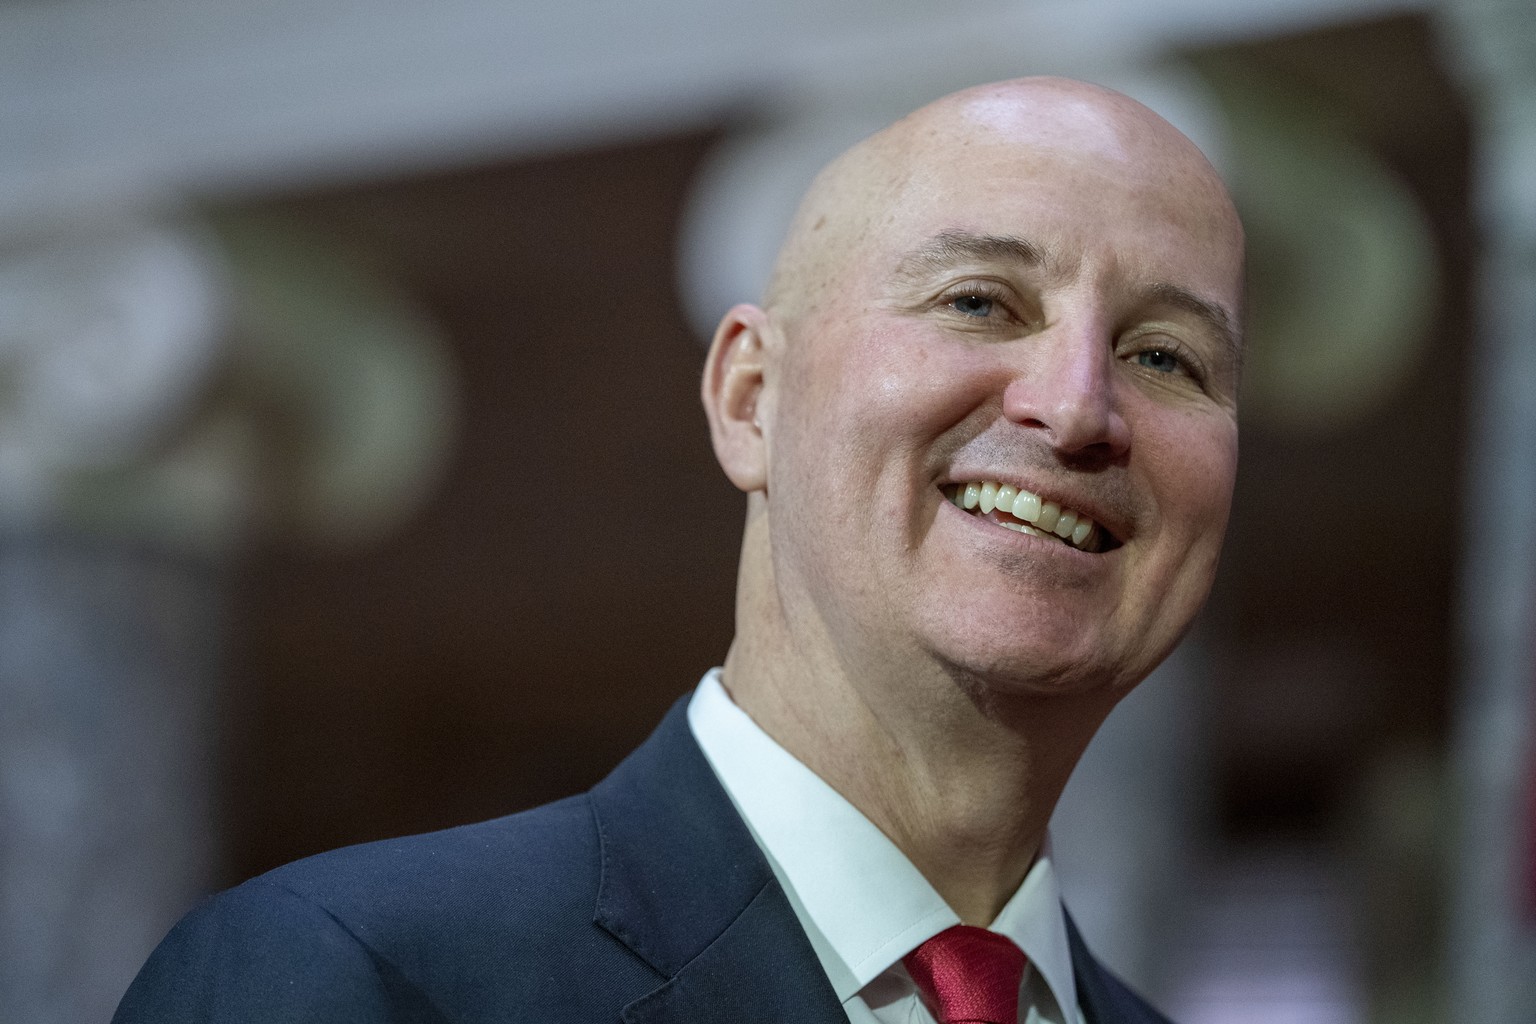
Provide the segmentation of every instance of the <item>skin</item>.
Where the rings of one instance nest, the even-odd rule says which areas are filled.
[[[1218,176],[1191,142],[1146,108],[1110,90],[1058,79],[1024,79],[966,90],[921,109],[838,158],[814,183],[792,225],[764,306],[737,305],[721,321],[704,371],[703,396],[720,465],[749,498],[738,584],[737,633],[724,667],[727,691],[760,726],[858,807],[895,842],[967,923],[988,924],[1026,875],[1068,774],[1104,717],[1177,643],[1209,591],[1228,514],[1237,456],[1236,398],[1243,245],[1241,226]],[[1013,483],[1088,513],[1115,537],[1111,551],[1092,554],[1004,529],[947,503],[944,486],[983,479]]]

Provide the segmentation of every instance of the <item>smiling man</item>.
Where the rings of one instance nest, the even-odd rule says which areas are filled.
[[[1124,96],[1078,82],[1031,78],[976,88],[938,101],[856,146],[820,174],[794,220],[764,304],[727,312],[704,367],[703,398],[719,463],[747,497],[735,637],[727,658],[635,754],[589,794],[495,822],[327,854],[271,873],[212,900],[175,929],[127,994],[118,1021],[946,1021],[1102,1023],[1162,1020],[1090,957],[1060,904],[1046,833],[1051,810],[1084,747],[1114,704],[1172,650],[1208,593],[1217,561],[1235,472],[1242,230],[1219,179],[1195,147],[1158,116]]]

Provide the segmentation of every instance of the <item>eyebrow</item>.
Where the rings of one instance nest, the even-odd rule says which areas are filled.
[[[1050,268],[1054,261],[1045,247],[1016,236],[949,231],[938,234],[920,246],[902,255],[895,266],[899,277],[916,280],[968,261],[993,262],[1011,262],[1025,266]],[[1154,302],[1191,314],[1208,328],[1236,360],[1240,361],[1242,353],[1241,333],[1233,316],[1225,309],[1180,286],[1167,283],[1156,283],[1147,288],[1144,294]]]
[[[1223,308],[1200,297],[1187,289],[1172,284],[1158,283],[1147,289],[1149,296],[1157,302],[1189,313],[1206,325],[1226,348],[1234,360],[1240,364],[1242,353],[1241,333],[1232,315]]]
[[[965,232],[949,231],[935,236],[920,246],[902,255],[897,264],[897,273],[902,277],[919,278],[933,272],[948,269],[956,264],[968,261],[1013,262],[1031,266],[1045,266],[1049,261],[1046,251],[1037,244],[1015,236],[981,235]]]

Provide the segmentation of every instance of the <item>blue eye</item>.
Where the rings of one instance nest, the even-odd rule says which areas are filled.
[[[1161,373],[1178,373],[1183,369],[1183,365],[1178,356],[1169,351],[1161,349],[1151,349],[1136,354],[1137,362],[1141,365]]]
[[[977,295],[965,295],[953,299],[950,304],[956,311],[969,316],[984,318],[992,313],[994,302],[989,298]]]

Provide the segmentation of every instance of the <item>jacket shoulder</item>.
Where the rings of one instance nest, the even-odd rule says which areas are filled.
[[[621,1003],[655,984],[654,974],[592,922],[601,869],[599,846],[588,800],[584,795],[493,821],[335,850],[286,865],[207,900],[173,929],[131,986],[113,1021],[337,1021],[341,1022],[470,1020],[515,1008],[556,1007],[600,998]],[[578,963],[587,994],[576,993],[570,979]]]
[[[589,916],[600,875],[599,850],[588,797],[583,795],[497,819],[433,832],[345,847],[287,864],[246,883],[248,887],[281,889],[321,907],[364,938],[391,943],[409,937],[413,928],[488,927],[497,922],[517,921],[520,931],[540,921],[563,918],[562,910]]]

